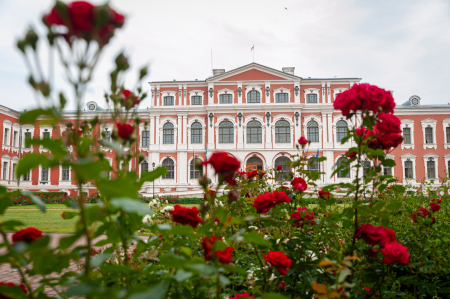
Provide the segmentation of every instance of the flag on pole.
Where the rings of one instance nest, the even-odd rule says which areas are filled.
[[[316,159],[320,158],[319,157],[319,149],[317,150]]]
[[[254,44],[251,49],[252,52],[254,49]]]

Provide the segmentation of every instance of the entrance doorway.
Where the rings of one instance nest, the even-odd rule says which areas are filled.
[[[263,169],[263,163],[261,159],[257,157],[251,157],[251,158],[247,160],[246,169],[246,171],[251,171],[255,170],[262,171]]]

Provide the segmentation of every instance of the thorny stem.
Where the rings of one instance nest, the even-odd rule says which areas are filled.
[[[265,272],[265,269],[264,264],[263,264],[258,252],[257,247],[258,246],[254,245],[254,251],[256,255],[261,266],[262,273],[264,282],[264,291],[266,291],[267,287],[267,281],[266,276],[264,270]]]
[[[91,256],[92,247],[91,240],[89,232],[86,218],[86,214],[84,202],[84,196],[82,192],[82,185],[81,180],[78,185],[79,194],[80,216],[81,221],[83,225],[84,234],[86,235],[87,245],[87,250],[85,268],[85,273],[84,273],[86,277],[89,277],[90,272]]]

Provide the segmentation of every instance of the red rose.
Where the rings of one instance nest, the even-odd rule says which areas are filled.
[[[401,122],[399,118],[392,114],[390,114],[382,112],[378,114],[378,120],[375,126],[378,131],[382,134],[391,133],[401,133],[402,131],[400,127],[401,126]]]
[[[410,263],[410,256],[408,253],[408,248],[396,242],[392,243],[388,243],[385,247],[381,249],[382,254],[384,255],[384,260],[383,258],[382,263],[389,265],[393,263],[404,264],[406,265]]]
[[[228,199],[231,201],[235,201],[239,199],[240,194],[236,189],[232,189],[229,193],[228,191]]]
[[[258,174],[257,170],[252,170],[254,171],[247,172],[247,174],[246,174],[248,179],[251,179],[257,175],[258,175]]]
[[[308,210],[306,207],[299,207],[296,212],[295,212],[289,215],[292,217],[289,219],[297,219],[294,223],[295,226],[298,227],[302,227],[303,229],[303,225],[307,224],[312,225],[316,222],[315,221],[314,213],[309,211]],[[304,211],[305,215],[306,216],[303,216],[299,213],[303,211]]]
[[[282,275],[286,275],[287,274],[287,270],[291,267],[292,263],[292,260],[288,258],[287,257],[283,252],[279,251],[269,251],[269,253],[264,255],[266,262],[277,268],[278,272]]]
[[[118,136],[123,139],[125,140],[129,140],[131,137],[133,133],[134,129],[133,125],[132,125],[125,123],[126,124],[117,123]]]
[[[348,153],[348,150],[345,154],[345,156],[349,158],[351,160],[352,160],[356,159],[357,153],[358,152],[353,151],[350,153]]]
[[[378,251],[377,249],[372,247],[373,248],[370,248],[369,252],[369,256],[372,258],[378,258]]]
[[[219,263],[223,264],[224,265],[229,265],[232,261],[232,256],[231,252],[235,250],[231,247],[226,247],[226,248],[222,250],[218,250],[214,253],[215,255],[218,259]]]
[[[362,237],[368,244],[373,246],[379,244],[382,248],[388,243],[395,242],[396,240],[395,232],[391,229],[388,229],[382,226],[374,226],[370,224],[362,224],[357,228],[357,232],[354,238],[358,238]]]
[[[278,165],[276,168],[277,171],[281,171],[283,168],[283,166],[282,165]]]
[[[205,261],[209,261],[211,260],[213,255],[212,248],[216,240],[222,240],[222,238],[220,237],[211,236],[210,238],[206,237],[205,236],[202,240],[202,247],[204,254]],[[218,259],[219,263],[227,265],[230,264],[232,260],[232,256],[231,253],[234,249],[231,247],[227,247],[224,249],[215,251],[214,254]]]
[[[430,205],[430,209],[434,212],[436,212],[440,210],[440,206],[436,203],[431,203]]]
[[[43,232],[33,227],[23,229],[19,230],[12,235],[12,240],[14,243],[21,242],[31,243],[35,241],[40,238],[41,238]]]
[[[263,178],[266,174],[266,173],[262,171],[261,170],[258,174],[260,178]]]
[[[191,227],[195,228],[199,225],[198,224],[202,222],[202,219],[198,216],[199,212],[197,208],[197,207],[188,208],[180,206],[178,204],[174,206],[174,210],[170,211],[170,213],[172,216],[172,220],[177,223],[185,225],[187,224],[193,226]]]
[[[290,203],[291,200],[289,196],[288,197],[284,191],[275,191],[271,193],[266,192],[257,196],[254,201],[253,207],[255,207],[257,211],[257,213],[265,213],[267,212],[278,204],[283,202],[286,203]]]
[[[286,288],[286,282],[282,281],[278,284],[277,288],[283,290]]]
[[[291,184],[295,190],[302,192],[306,190],[307,188],[307,184],[304,179],[300,178],[294,178],[291,182]]]
[[[207,162],[209,164],[211,164],[217,174],[222,177],[225,182],[231,179],[236,171],[240,168],[240,163],[235,157],[230,154],[226,152],[215,151]]]
[[[441,203],[441,200],[436,198],[432,199],[431,198],[430,202]]]
[[[396,105],[390,92],[373,85],[363,83],[361,84],[354,84],[350,89],[340,93],[336,97],[336,99],[333,104],[334,108],[338,110],[341,110],[343,115],[346,116],[351,112],[355,112],[359,110],[369,110],[376,114],[381,110],[392,114],[395,106]]]
[[[301,136],[298,141],[299,144],[303,146],[302,147],[308,143],[308,140],[303,136]]]
[[[206,201],[210,200],[208,199],[211,198],[215,196],[216,192],[214,190],[210,189],[204,194],[204,200]]]
[[[247,293],[237,294],[236,293],[235,297],[229,297],[229,299],[245,298],[249,298],[254,299],[254,296],[250,296],[250,294],[246,292]]]
[[[422,207],[421,208],[412,213],[410,216],[413,219],[414,223],[417,219],[417,217],[427,218],[430,214],[430,213],[426,208]]]
[[[28,293],[25,285],[24,284],[16,285],[14,283],[10,282],[0,282],[0,285],[3,286],[14,288],[12,287],[18,287],[22,290],[24,294],[26,294]],[[11,299],[13,298],[0,293],[0,299]]]
[[[135,96],[132,92],[128,90],[124,90],[123,93],[122,93],[125,98],[124,105],[125,107],[129,108],[133,107],[137,105],[141,102],[141,99],[139,97]]]
[[[330,192],[326,192],[322,190],[321,189],[318,193],[319,197],[319,199],[326,200],[330,199],[331,198],[331,194]]]

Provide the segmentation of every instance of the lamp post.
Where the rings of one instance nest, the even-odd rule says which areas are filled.
[[[153,179],[153,199],[155,199],[155,186],[154,188],[155,184]],[[155,162],[152,162],[153,172],[155,169]]]

